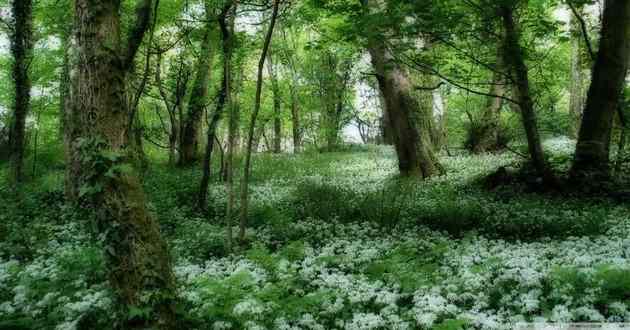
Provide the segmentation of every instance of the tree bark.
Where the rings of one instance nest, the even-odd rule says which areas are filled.
[[[280,90],[277,77],[276,71],[274,67],[274,62],[273,55],[270,50],[270,54],[267,57],[268,71],[270,78],[272,87],[273,99],[273,130],[274,134],[273,139],[273,153],[280,153],[281,151],[282,132],[281,109],[281,99]]]
[[[584,107],[585,90],[584,83],[584,76],[583,72],[584,68],[583,54],[582,37],[582,31],[579,23],[577,17],[572,17],[570,22],[571,44],[571,71],[569,95],[569,113],[570,117],[569,134],[572,138],[577,138],[583,109]],[[580,8],[576,8],[579,15],[583,9]]]
[[[198,208],[202,210],[206,208],[208,189],[211,174],[210,169],[216,131],[219,122],[227,106],[231,114],[232,113],[231,104],[231,93],[232,77],[231,73],[234,42],[233,26],[234,22],[235,8],[237,5],[237,0],[228,0],[225,4],[218,18],[221,34],[223,58],[223,70],[221,87],[219,91],[216,108],[210,119],[207,131],[206,148],[203,163],[203,172],[198,195]],[[228,246],[231,250],[231,233],[229,235]],[[231,231],[231,224],[227,228]]]
[[[14,21],[14,25],[10,34],[10,44],[11,54],[13,58],[12,69],[12,75],[14,82],[14,107],[11,121],[9,137],[11,172],[11,178],[14,183],[19,184],[23,179],[23,167],[25,148],[25,125],[30,106],[30,100],[31,80],[29,74],[29,68],[33,54],[33,5],[32,0],[13,0],[11,7]]]
[[[620,96],[624,83],[630,60],[630,0],[607,0],[605,4],[599,47],[594,66],[591,85],[589,90],[578,139],[573,166],[571,170],[571,178],[579,180],[594,176],[604,179],[610,176],[610,150],[611,134],[614,116],[620,101]]]
[[[229,34],[223,33],[224,36],[228,35],[226,47],[224,47],[224,51],[225,65],[224,64],[225,101],[229,111],[228,134],[228,144],[226,154],[226,165],[227,177],[226,181],[227,195],[227,200],[225,220],[226,230],[226,250],[231,253],[233,245],[233,231],[232,231],[236,194],[233,181],[235,144],[235,140],[237,127],[235,108],[232,99],[232,79],[231,72],[232,68],[231,64],[233,44],[234,23],[236,14],[237,0],[228,1],[228,8],[230,9],[225,12],[229,13],[229,26],[226,30],[225,24],[221,25],[222,32],[229,29]]]
[[[480,122],[477,127],[479,131],[472,134],[478,134],[474,139],[474,143],[471,150],[475,153],[480,153],[497,150],[499,147],[500,114],[503,103],[502,96],[506,95],[506,82],[504,68],[505,68],[504,61],[503,48],[500,44],[497,49],[496,63],[494,69],[492,83],[490,87],[489,94],[496,95],[499,97],[488,97],[485,109]]]
[[[293,149],[293,153],[298,153],[301,151],[302,139],[302,130],[300,120],[299,89],[299,78],[295,60],[290,51],[286,50],[283,54],[285,58],[284,58],[288,66],[291,73],[291,82],[289,86],[290,92],[292,133]],[[288,40],[285,29],[282,34],[285,43],[288,44]]]
[[[513,15],[513,9],[507,6],[500,6],[499,10],[501,15],[503,24],[505,31],[505,39],[504,60],[506,64],[510,69],[516,85],[522,120],[528,143],[528,148],[532,163],[538,174],[549,184],[553,184],[555,180],[551,171],[546,161],[537,125],[537,121],[533,101],[530,94],[528,71],[524,58],[523,49],[520,44],[520,38]]]
[[[297,91],[296,81],[294,80],[290,88],[291,98],[291,112],[292,132],[293,148],[293,152],[297,154],[301,151],[301,147],[302,143],[301,138],[302,132],[301,134],[300,118],[299,101]]]
[[[214,51],[212,44],[213,27],[210,12],[210,8],[206,8],[206,25],[202,45],[197,64],[196,77],[192,89],[188,106],[187,116],[184,123],[183,132],[180,141],[180,145],[179,166],[186,166],[190,165],[198,159],[198,151],[200,131],[202,120],[202,116],[207,103],[208,89],[212,63],[214,56]]]
[[[71,157],[69,163],[73,191],[69,197],[77,199],[85,209],[93,210],[99,236],[103,236],[109,281],[116,297],[116,329],[176,329],[175,309],[176,291],[167,247],[159,232],[159,226],[147,209],[145,195],[130,161],[128,128],[130,123],[126,97],[125,79],[130,70],[137,47],[134,43],[142,42],[144,18],[151,10],[151,1],[141,2],[137,12],[138,18],[125,47],[121,44],[120,0],[104,0],[97,3],[91,0],[75,0],[74,15],[75,32],[74,39],[76,45],[72,61],[70,100],[66,130],[71,146]],[[147,313],[134,313],[139,310]]]
[[[421,107],[417,100],[413,97],[413,89],[406,70],[398,64],[382,40],[369,40],[368,50],[371,56],[372,64],[377,74],[378,84],[385,103],[385,109],[391,130],[393,142],[397,153],[400,175],[426,178],[440,173],[441,167],[434,152],[431,139],[430,122],[432,118],[432,112],[426,107]]]
[[[247,223],[249,195],[249,184],[251,161],[251,157],[255,128],[258,115],[260,109],[264,66],[273,35],[274,29],[278,14],[280,0],[274,0],[272,14],[268,29],[265,37],[262,50],[258,64],[257,78],[254,108],[252,113],[248,130],[246,150],[245,151],[245,161],[243,169],[243,175],[241,185],[241,191],[240,200],[241,204],[240,215],[240,222],[239,239],[242,243],[245,239],[245,230]]]

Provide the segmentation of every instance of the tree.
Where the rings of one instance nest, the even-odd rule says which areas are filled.
[[[497,48],[496,62],[494,68],[492,81],[489,90],[489,94],[497,96],[488,96],[486,105],[480,123],[475,126],[478,131],[472,133],[476,135],[472,147],[472,152],[479,153],[495,150],[499,148],[500,114],[503,103],[502,97],[506,94],[506,87],[507,81],[505,72],[503,72],[504,68],[504,62],[503,45],[498,45]]]
[[[103,237],[109,280],[117,301],[117,327],[125,329],[176,329],[174,304],[176,293],[169,255],[166,244],[162,238],[157,223],[147,208],[145,195],[130,160],[128,126],[130,122],[124,82],[132,67],[138,49],[149,24],[153,2],[149,0],[143,0],[138,3],[135,21],[123,45],[121,31],[120,0],[104,0],[97,3],[90,0],[74,0],[75,49],[72,58],[72,77],[66,129],[71,143],[71,157],[68,161],[73,188],[70,198],[77,200],[87,209],[92,210],[99,237]]]
[[[300,115],[299,84],[299,75],[297,67],[296,53],[292,53],[290,47],[296,48],[295,44],[289,45],[289,39],[287,36],[286,29],[282,29],[282,34],[283,38],[282,40],[285,46],[282,52],[282,58],[288,68],[289,73],[291,76],[291,80],[289,84],[290,96],[291,117],[292,129],[293,151],[295,153],[299,153],[302,145],[302,128],[300,122]]]
[[[608,178],[610,174],[610,146],[613,121],[616,112],[619,107],[619,102],[630,60],[630,0],[609,0],[605,2],[599,48],[594,65],[591,84],[588,95],[578,138],[571,174],[572,179],[579,180],[594,176],[601,178]]]
[[[245,238],[245,229],[248,215],[249,189],[249,184],[251,161],[251,156],[253,144],[255,128],[258,114],[260,109],[261,101],[263,74],[264,67],[271,42],[279,10],[280,0],[274,0],[272,12],[268,29],[266,33],[258,65],[256,88],[254,105],[248,129],[245,153],[245,161],[243,169],[243,175],[241,185],[241,191],[240,200],[241,204],[240,215],[240,225],[239,238],[242,243]]]
[[[534,104],[530,92],[528,69],[525,63],[524,56],[524,50],[520,44],[519,32],[514,17],[514,6],[519,3],[516,1],[512,5],[506,4],[499,5],[498,9],[505,31],[504,60],[511,72],[512,76],[518,96],[518,102],[524,128],[526,135],[528,148],[532,163],[536,171],[548,184],[552,184],[555,180],[546,161],[538,129],[536,115],[534,108]]]
[[[441,167],[434,152],[431,137],[432,110],[427,107],[421,107],[413,95],[413,85],[408,76],[407,70],[397,62],[392,52],[388,47],[386,42],[385,33],[379,35],[375,34],[369,34],[367,42],[367,49],[371,56],[372,65],[375,71],[381,93],[385,102],[385,109],[392,134],[392,138],[398,158],[398,166],[401,175],[425,178],[440,174]],[[366,12],[372,10],[379,12],[374,0],[361,0]]]
[[[12,74],[14,81],[14,104],[9,135],[10,156],[11,164],[11,176],[13,181],[17,183],[21,182],[23,178],[23,163],[25,144],[25,125],[30,105],[31,80],[29,76],[29,68],[33,53],[33,5],[32,0],[13,0],[11,5],[13,20],[12,30],[10,34],[11,52],[13,57],[12,70]]]
[[[584,77],[583,73],[585,65],[583,58],[584,48],[582,45],[583,33],[580,23],[583,7],[577,7],[570,21],[571,59],[571,72],[569,94],[569,105],[570,121],[569,132],[570,136],[576,138],[578,134],[584,103],[585,94]]]
[[[218,93],[216,108],[209,121],[209,126],[207,130],[206,148],[203,161],[203,173],[198,194],[198,198],[197,205],[199,209],[205,209],[206,205],[208,188],[210,177],[210,167],[217,127],[227,106],[231,114],[233,110],[232,108],[231,94],[232,76],[231,72],[232,68],[232,57],[235,44],[234,30],[235,8],[237,4],[236,0],[227,0],[224,5],[218,17],[220,29],[222,45],[223,62],[222,79],[221,86]],[[231,239],[232,235],[230,234],[228,244],[231,245]]]
[[[271,81],[273,97],[273,153],[280,153],[281,151],[282,134],[281,99],[281,93],[274,61],[274,55],[270,49],[270,53],[267,57],[267,64],[269,76]]]
[[[193,83],[187,115],[185,119],[182,135],[180,141],[180,149],[179,166],[185,166],[189,165],[197,159],[201,122],[201,118],[207,103],[208,87],[210,79],[210,71],[214,54],[212,44],[214,27],[211,9],[207,1],[205,1],[205,21],[206,19],[203,37],[201,44],[202,48],[197,60],[196,71],[196,77]]]

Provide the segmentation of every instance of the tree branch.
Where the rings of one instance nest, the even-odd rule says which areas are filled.
[[[153,5],[153,0],[140,0],[136,7],[135,14],[136,17],[135,24],[131,29],[127,41],[126,50],[122,61],[123,69],[127,72],[133,65],[134,59],[139,48],[143,40],[145,33],[149,28],[151,24],[151,20]],[[158,4],[159,0],[156,0],[155,11],[154,16],[157,12]]]

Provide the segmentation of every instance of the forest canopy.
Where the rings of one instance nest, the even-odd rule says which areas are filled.
[[[0,329],[513,329],[524,323],[630,323],[630,153],[627,147],[630,115],[630,0],[0,0]]]

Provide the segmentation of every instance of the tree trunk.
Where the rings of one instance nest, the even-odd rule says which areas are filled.
[[[286,51],[282,53],[291,73],[291,83],[289,86],[290,92],[292,132],[293,148],[293,153],[298,153],[301,151],[302,139],[302,130],[300,122],[300,116],[299,93],[298,89],[299,87],[299,78],[294,57],[286,47]],[[282,30],[284,42],[288,44],[288,41],[285,30]]]
[[[23,181],[23,167],[25,143],[25,124],[30,106],[30,99],[31,81],[29,75],[29,68],[33,53],[33,5],[32,0],[12,0],[12,13],[14,20],[14,25],[10,34],[11,54],[13,58],[12,69],[12,75],[14,82],[14,107],[11,122],[9,138],[11,171],[11,178],[15,184]]]
[[[372,65],[376,71],[379,87],[385,102],[385,108],[392,132],[392,139],[397,153],[400,175],[426,178],[437,174],[441,171],[441,167],[434,152],[431,140],[431,132],[425,128],[431,127],[432,114],[427,107],[421,107],[417,100],[413,97],[412,85],[405,70],[397,63],[383,41],[372,39],[369,43],[368,50],[371,56]]]
[[[233,109],[229,109],[231,107],[232,61],[234,42],[233,28],[235,11],[237,5],[235,0],[229,0],[226,3],[218,19],[221,34],[223,57],[223,71],[221,87],[219,91],[218,99],[215,111],[210,119],[207,131],[206,148],[203,163],[203,172],[198,195],[198,208],[204,210],[206,207],[208,188],[211,174],[210,169],[216,131],[219,122],[227,106],[232,115]],[[230,233],[227,244],[231,249],[231,239],[232,235]],[[232,226],[227,226],[230,230]]]
[[[183,133],[180,140],[180,151],[179,166],[186,166],[190,165],[198,159],[198,153],[199,139],[203,113],[206,106],[208,93],[212,61],[214,57],[214,50],[212,46],[213,27],[212,26],[213,21],[210,14],[210,8],[206,8],[206,18],[207,20],[202,44],[202,48],[198,58],[196,76],[192,89],[188,106],[188,112],[184,122]]]
[[[75,0],[75,37],[70,104],[68,111],[67,135],[72,147],[69,163],[75,193],[71,196],[79,199],[85,209],[95,211],[94,218],[105,248],[109,281],[116,298],[116,329],[176,329],[175,308],[176,291],[167,247],[159,232],[159,226],[147,209],[145,195],[129,158],[129,113],[125,96],[125,80],[145,31],[151,11],[152,1],[141,1],[137,11],[136,25],[128,37],[126,49],[121,47],[120,0],[106,0],[96,3],[90,0]],[[146,315],[134,315],[136,310],[146,311]]]
[[[240,200],[241,204],[240,215],[240,222],[239,239],[242,243],[245,239],[245,230],[247,222],[248,210],[249,183],[251,162],[251,156],[255,129],[257,117],[260,109],[264,66],[271,41],[278,14],[280,0],[273,0],[273,10],[269,27],[264,40],[262,51],[258,64],[257,79],[254,107],[248,129],[247,142],[245,153],[245,161],[243,169],[243,175],[242,179]]]
[[[229,112],[228,135],[228,144],[226,154],[226,162],[227,178],[226,182],[227,190],[227,200],[225,220],[226,230],[226,250],[231,253],[233,245],[233,235],[232,231],[236,194],[233,181],[234,163],[235,141],[237,126],[234,105],[232,101],[232,81],[231,72],[232,68],[231,64],[233,45],[233,37],[235,16],[236,14],[237,0],[227,1],[226,8],[230,10],[223,11],[229,14],[229,26],[226,26],[224,22],[220,23],[223,35],[228,37],[224,39],[226,43],[224,45],[224,57],[225,61],[224,70],[225,101]]]
[[[271,82],[272,87],[273,99],[273,127],[274,131],[273,142],[273,153],[280,153],[281,151],[282,132],[281,111],[281,99],[280,90],[277,78],[277,75],[274,66],[273,55],[271,54],[267,56],[268,66],[268,70]]]
[[[571,44],[571,71],[569,95],[569,112],[570,116],[569,131],[569,135],[574,138],[577,138],[584,104],[585,91],[584,82],[584,76],[583,72],[584,66],[582,40],[582,31],[579,23],[577,17],[572,17],[570,22]],[[578,14],[582,12],[582,8],[577,8]]]
[[[498,97],[488,97],[485,109],[480,122],[473,127],[479,131],[471,133],[478,135],[474,137],[472,148],[473,153],[481,153],[499,149],[500,114],[504,99],[500,98],[506,94],[506,82],[504,69],[503,48],[500,44],[497,48],[496,62],[494,69],[492,84],[488,93]]]
[[[378,95],[380,106],[382,113],[380,119],[380,135],[381,143],[387,145],[393,145],[393,136],[391,124],[390,120],[389,120],[386,108],[386,104],[385,100],[381,91],[379,89]]]
[[[520,45],[520,38],[513,15],[513,9],[506,6],[501,6],[500,11],[505,31],[505,40],[504,59],[505,63],[510,69],[516,85],[522,120],[527,139],[529,153],[534,167],[538,174],[549,184],[553,184],[555,180],[546,162],[542,145],[538,130],[536,115],[533,102],[530,93],[528,70],[524,60],[523,48]]]
[[[294,153],[299,153],[301,150],[301,133],[299,103],[299,98],[298,100],[296,81],[294,80],[291,87],[291,114],[292,128],[293,150]]]
[[[615,113],[619,105],[621,93],[630,60],[630,0],[607,0],[605,5],[600,40],[600,44],[593,71],[592,80],[587,99],[578,139],[573,166],[571,172],[571,177],[578,180],[593,176],[608,178],[610,174],[610,162],[609,158],[612,126]]]

